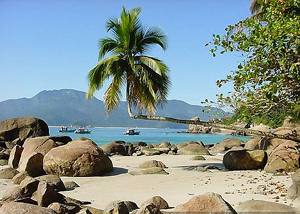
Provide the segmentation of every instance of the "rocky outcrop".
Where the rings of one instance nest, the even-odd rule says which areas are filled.
[[[44,166],[44,170],[49,174],[53,174],[67,176],[92,176],[101,175],[108,172],[111,172],[113,169],[112,161],[110,159],[94,142],[86,138],[79,138],[78,140],[72,141],[65,145],[57,147],[52,149],[45,155],[43,164]]]
[[[231,206],[231,205],[222,198],[221,195],[214,193],[205,193],[205,194],[197,196],[195,196],[192,198],[187,202],[183,204],[179,205],[175,208],[175,212],[186,213],[232,213],[236,214],[236,212]]]
[[[266,153],[262,150],[255,150],[251,151],[243,150],[231,150],[226,153],[223,158],[223,163],[225,167],[226,168],[230,170],[246,170],[263,169],[267,161],[267,157]]]
[[[19,118],[16,118],[5,120],[0,123],[0,140],[5,141],[13,141],[17,139],[19,139],[19,143],[22,145],[25,140],[30,137],[47,136],[49,135],[49,129],[47,124],[42,120],[37,118],[31,117],[23,117]]]
[[[299,167],[300,154],[298,148],[298,143],[289,140],[285,140],[282,144],[279,145],[271,151],[268,157],[268,160],[264,169],[265,171],[270,173],[283,172],[295,172]]]

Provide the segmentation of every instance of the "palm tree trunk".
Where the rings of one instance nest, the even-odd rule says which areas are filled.
[[[251,130],[246,128],[236,127],[238,126],[227,125],[216,123],[212,123],[204,121],[196,120],[185,120],[168,117],[158,116],[139,115],[135,115],[132,113],[130,104],[127,102],[128,113],[131,118],[136,119],[150,120],[161,121],[177,123],[185,124],[202,125],[207,127],[211,127],[227,129],[245,133],[249,135],[256,135],[269,137],[293,140],[293,141],[300,142],[300,138],[299,136],[287,135],[275,134],[273,133],[254,130]]]

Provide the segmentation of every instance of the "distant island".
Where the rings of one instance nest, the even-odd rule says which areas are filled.
[[[165,128],[187,128],[188,126],[184,124],[180,124],[157,121],[134,120],[129,117],[127,113],[127,107],[126,102],[121,102],[119,107],[108,116],[105,109],[102,101],[94,97],[93,99],[87,101],[85,98],[85,92],[69,89],[43,91],[31,98],[27,98],[13,99],[0,102],[0,120],[18,117],[31,116],[43,119],[49,125],[57,126],[64,125],[88,125],[106,127],[142,127]],[[223,110],[216,108],[208,110],[205,106],[191,105],[181,100],[169,100],[166,105],[162,108],[157,109],[157,115],[172,117],[183,119],[190,119],[196,116],[205,121],[212,119],[219,115],[219,117],[225,116],[227,114]]]

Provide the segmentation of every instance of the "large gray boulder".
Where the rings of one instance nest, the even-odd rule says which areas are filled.
[[[113,170],[113,166],[112,162],[108,156],[92,141],[86,138],[78,138],[77,140],[69,142],[68,144],[51,149],[45,156],[43,163],[44,169],[47,174],[53,174],[65,176],[95,176],[104,174]]]
[[[26,139],[30,137],[47,136],[49,135],[49,129],[47,124],[42,120],[37,118],[31,117],[22,117],[20,118],[16,118],[5,120],[0,123],[0,140],[5,141],[13,141],[18,138],[21,145]]]
[[[226,153],[223,158],[223,163],[225,167],[226,168],[230,170],[246,170],[263,169],[267,161],[267,156],[265,151],[261,150],[255,150],[251,151],[243,150],[231,150]]]

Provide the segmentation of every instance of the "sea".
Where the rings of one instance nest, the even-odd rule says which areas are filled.
[[[50,126],[50,135],[65,135],[69,136],[74,140],[80,137],[85,137],[90,139],[100,146],[109,143],[113,141],[120,140],[131,143],[138,142],[145,142],[148,144],[153,144],[160,143],[166,141],[172,144],[180,144],[189,141],[202,141],[204,145],[213,144],[222,142],[226,138],[237,138],[242,140],[245,142],[251,137],[245,136],[240,137],[236,136],[221,134],[203,134],[181,133],[188,130],[184,129],[170,129],[148,128],[139,128],[140,134],[138,135],[123,135],[127,128],[113,127],[103,127],[89,128],[92,132],[89,134],[77,134],[70,132],[65,132],[63,133],[59,132],[60,127],[54,127]]]

